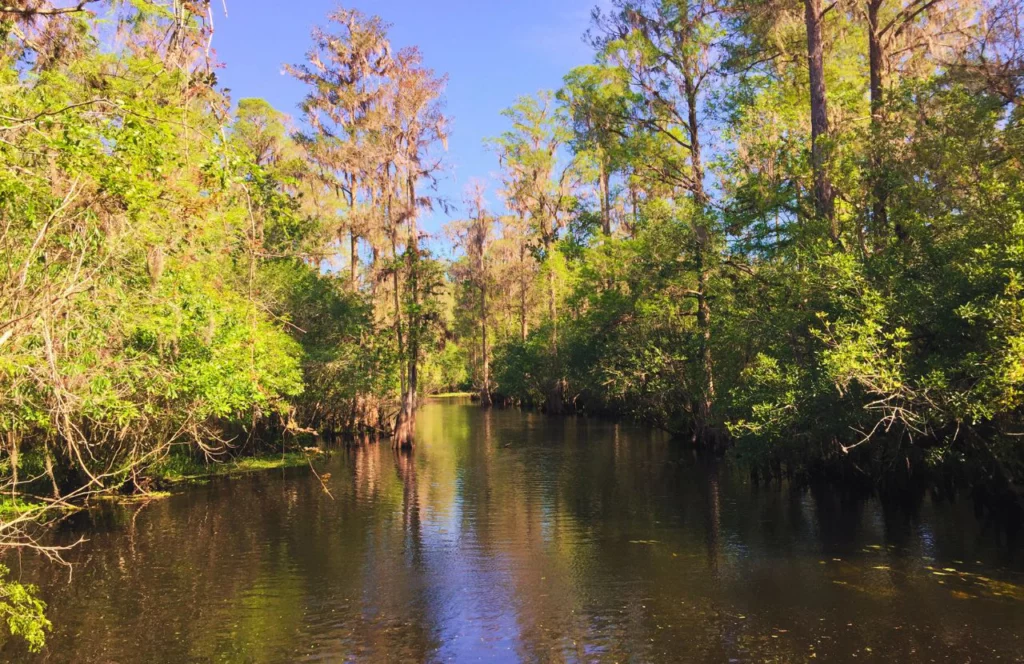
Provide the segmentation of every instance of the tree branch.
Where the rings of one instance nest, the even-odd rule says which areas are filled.
[[[0,6],[0,14],[12,14],[27,18],[39,16],[52,16],[75,13],[85,11],[86,5],[98,2],[98,0],[81,0],[75,5],[70,7],[58,8],[35,8],[17,7],[10,5],[4,5]]]

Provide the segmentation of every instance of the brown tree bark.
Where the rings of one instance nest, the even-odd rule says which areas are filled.
[[[476,261],[476,278],[480,292],[481,365],[482,373],[482,382],[480,394],[481,404],[486,407],[491,405],[489,354],[488,337],[488,310],[487,306],[488,286],[488,279],[486,255],[490,221],[483,206],[481,191],[475,200],[476,209],[475,232],[471,231],[470,235],[474,238]]]
[[[885,0],[868,0],[867,7],[869,47],[869,84],[870,92],[872,156],[872,221],[876,237],[881,237],[888,225],[887,210],[887,193],[883,174],[879,140],[883,119],[883,84],[882,80],[883,54],[881,27],[879,23],[879,12]]]
[[[354,231],[350,231],[350,251],[351,255],[350,264],[350,288],[353,293],[358,292],[358,268],[359,264],[358,251],[358,237]]]
[[[600,163],[599,184],[599,188],[601,211],[602,230],[605,236],[610,236],[612,231],[611,224],[610,180],[609,170],[603,158]]]
[[[490,374],[489,357],[488,334],[487,325],[488,321],[487,306],[487,288],[486,283],[481,283],[480,291],[481,297],[481,317],[482,375],[481,402],[483,406],[490,406],[492,402],[490,388]],[[483,275],[483,260],[482,256],[480,260],[481,266],[481,275]]]
[[[394,446],[401,449],[412,449],[414,445],[414,434],[417,404],[419,347],[419,328],[421,321],[410,318],[407,328],[407,377],[400,410],[395,429]],[[410,209],[409,238],[406,250],[408,266],[408,291],[413,299],[414,309],[418,302],[418,269],[419,259],[417,229],[415,214],[416,199],[413,177],[409,174],[406,184]]]
[[[549,268],[547,277],[548,287],[548,300],[549,315],[552,327],[551,334],[551,348],[554,361],[558,365],[559,346],[558,342],[557,297],[556,276],[554,270]],[[558,377],[551,386],[547,397],[546,410],[552,414],[561,414],[564,409],[564,398],[566,383],[564,377]],[[554,248],[552,238],[554,231],[552,230],[550,234],[546,232],[544,237],[545,253],[549,262]]]
[[[833,242],[838,243],[840,239],[839,228],[834,213],[834,193],[827,169],[826,143],[829,130],[827,112],[826,84],[824,74],[821,0],[804,0],[809,72],[812,140],[811,157],[814,183],[813,184],[815,208],[817,215],[828,222],[830,236]]]
[[[700,346],[702,381],[701,391],[697,411],[697,433],[706,437],[714,417],[712,412],[715,396],[714,363],[711,345],[712,338],[711,327],[712,314],[709,302],[708,289],[710,278],[709,258],[712,250],[712,235],[705,212],[709,201],[704,183],[697,85],[695,81],[696,72],[693,60],[688,58],[684,79],[689,131],[692,178],[692,192],[695,205],[696,222],[694,227],[696,238],[696,257],[698,282],[697,291],[697,320],[700,337]]]
[[[527,244],[525,239],[521,239],[519,246],[519,260],[520,312],[519,310],[521,340],[525,342],[528,336],[527,303],[529,287],[529,281],[526,267],[527,263]],[[520,228],[524,226],[523,215],[520,211],[519,216]]]

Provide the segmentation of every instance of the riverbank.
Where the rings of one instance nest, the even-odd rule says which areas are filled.
[[[946,443],[935,435],[930,438],[920,437],[911,445],[897,437],[881,436],[867,444],[844,448],[833,440],[830,444],[824,440],[816,447],[809,445],[804,436],[788,445],[772,445],[746,438],[734,438],[725,431],[716,431],[710,444],[691,428],[670,425],[664,420],[606,407],[589,407],[585,401],[578,401],[559,413],[550,412],[542,401],[518,402],[511,397],[496,396],[494,407],[498,409],[519,409],[553,418],[580,418],[589,421],[647,426],[662,431],[703,458],[725,460],[749,475],[754,484],[769,485],[782,483],[798,489],[835,490],[861,496],[876,496],[885,501],[912,503],[927,494],[939,501],[971,500],[980,520],[994,520],[1012,530],[1024,530],[1024,486],[1016,477],[1022,477],[1019,464],[1001,464],[976,437],[963,434],[955,444]]]
[[[329,453],[319,448],[307,448],[300,451],[293,451],[237,457],[222,461],[207,461],[184,455],[170,455],[164,460],[146,470],[143,476],[160,488],[181,484],[204,482],[216,477],[230,477],[271,470],[306,466],[316,459],[325,457]]]

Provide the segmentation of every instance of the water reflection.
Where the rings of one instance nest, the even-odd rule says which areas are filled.
[[[421,447],[411,456],[371,442],[339,452],[320,469],[333,500],[306,468],[217,482],[148,505],[103,506],[68,523],[60,538],[90,537],[74,554],[79,564],[72,583],[50,566],[25,566],[24,577],[41,584],[57,629],[45,654],[33,659],[11,643],[0,654],[4,660],[64,662],[511,661],[755,661],[832,660],[981,661],[1019,657],[1024,621],[1021,554],[982,534],[970,511],[925,503],[908,511],[825,491],[803,493],[748,485],[741,473],[699,460],[653,431],[628,425],[431,403],[419,417]]]

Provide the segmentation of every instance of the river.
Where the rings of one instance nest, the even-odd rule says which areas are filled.
[[[757,486],[726,464],[708,464],[658,432],[634,425],[432,402],[420,411],[416,454],[396,455],[387,444],[341,449],[317,465],[330,497],[307,467],[212,481],[148,503],[102,506],[69,519],[57,540],[89,539],[71,552],[74,572],[25,558],[21,578],[39,585],[55,626],[45,651],[32,657],[13,641],[0,654],[0,661],[67,663],[549,661],[723,662],[730,661],[1020,661],[1024,653],[1024,556],[997,530],[976,519],[968,505],[922,503],[898,508],[830,492]]]

